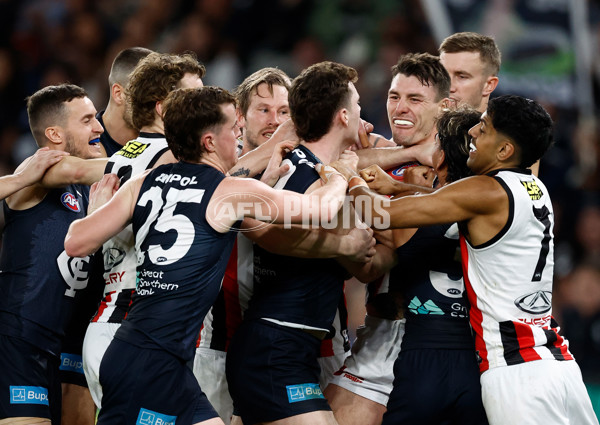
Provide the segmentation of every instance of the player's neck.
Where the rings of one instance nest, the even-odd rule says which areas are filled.
[[[137,131],[127,125],[122,117],[123,112],[109,103],[105,111],[102,116],[102,120],[104,125],[105,131],[109,134],[112,139],[121,145],[123,145],[127,142],[136,138],[138,134]]]
[[[151,124],[150,125],[144,126],[140,129],[140,134],[141,132],[148,133],[152,133],[163,134],[164,136],[164,125],[162,120],[158,119]]]
[[[338,159],[343,150],[349,147],[348,145],[344,143],[340,138],[328,133],[317,141],[308,143],[304,141],[300,143],[307,148],[324,164],[328,164]]]

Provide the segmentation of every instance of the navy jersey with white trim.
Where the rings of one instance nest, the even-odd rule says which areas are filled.
[[[269,318],[323,329],[330,330],[342,295],[345,271],[334,259],[316,259],[298,258],[274,254],[267,251],[256,245],[254,251],[254,292],[244,318]],[[290,164],[290,170],[281,179],[275,187],[302,193],[321,177],[314,168],[319,161],[306,146],[300,145],[286,156],[284,162]]]
[[[71,315],[76,292],[85,288],[88,282],[89,257],[79,258],[68,257],[64,251],[64,239],[71,222],[86,215],[90,187],[81,185],[71,185],[64,188],[50,190],[43,200],[33,207],[25,210],[12,210],[4,203],[4,211],[6,222],[2,244],[2,253],[0,257],[0,334],[21,338],[54,355],[59,355],[61,342],[68,321]]]
[[[223,173],[210,166],[178,162],[157,167],[149,174],[143,182],[134,212],[132,222],[136,238],[136,250],[138,257],[136,292],[128,315],[114,337],[141,347],[162,349],[186,361],[193,359],[196,341],[204,317],[217,297],[236,235],[234,231],[219,233],[210,226],[205,218],[207,206],[216,188],[225,177]]]
[[[396,250],[398,263],[390,272],[390,290],[403,293],[406,323],[406,330],[401,349],[422,348],[474,349],[474,344],[469,325],[468,310],[469,306],[464,283],[460,258],[459,231],[456,223],[419,228],[409,241]]]

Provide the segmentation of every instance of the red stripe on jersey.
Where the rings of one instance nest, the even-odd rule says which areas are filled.
[[[533,349],[536,345],[531,326],[520,322],[513,321],[513,323],[517,337],[517,341],[519,348],[519,352],[525,362],[533,361],[537,360],[541,360],[541,356]]]
[[[97,322],[98,320],[102,315],[107,306],[107,304],[111,302],[112,300],[112,295],[117,291],[112,291],[107,294],[102,301],[95,316],[92,318],[91,322]]]
[[[564,360],[574,360],[574,358],[570,352],[569,352],[567,344],[565,343],[565,339],[558,333],[558,329],[554,328],[550,329],[556,334],[557,338],[557,339],[553,345],[558,348],[559,348]]]
[[[225,350],[227,350],[233,335],[240,325],[242,321],[242,313],[239,298],[238,271],[238,240],[236,238],[226,269],[223,281],[223,285],[225,308],[225,317],[227,337]]]
[[[334,355],[333,344],[333,340],[331,339],[326,339],[322,341],[321,342],[320,353],[320,357],[329,357]]]
[[[475,334],[475,347],[478,354],[481,359],[479,366],[480,373],[482,373],[489,369],[488,353],[483,338],[483,331],[482,324],[483,320],[482,313],[477,306],[477,298],[470,281],[468,277],[468,262],[469,258],[466,239],[464,237],[461,232],[460,237],[461,257],[463,272],[463,276],[468,298],[470,305],[470,309],[469,313],[471,325]]]

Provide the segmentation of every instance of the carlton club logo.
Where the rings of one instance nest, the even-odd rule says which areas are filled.
[[[61,197],[61,201],[64,206],[68,209],[72,211],[77,213],[81,211],[79,200],[71,193],[69,192],[65,192]]]

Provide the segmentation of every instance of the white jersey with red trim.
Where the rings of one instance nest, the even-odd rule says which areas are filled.
[[[137,259],[135,251],[135,239],[131,224],[104,244],[102,250],[103,255],[105,288],[104,295],[96,315],[92,318],[92,322],[100,322],[119,323],[125,318],[131,304],[131,298],[136,286],[136,273]],[[165,137],[157,133],[140,133],[138,138],[129,142],[120,150],[111,156],[104,172],[118,174],[121,186],[132,177],[154,167],[162,155],[169,150]]]
[[[548,191],[541,181],[526,170],[498,170],[494,176],[506,191],[509,201],[509,215],[506,225],[493,239],[479,246],[473,246],[461,235],[463,270],[471,308],[470,316],[471,324],[476,335],[476,348],[480,357],[480,373],[496,367],[523,363],[542,359],[573,360],[566,339],[559,335],[559,328],[552,316],[553,248],[553,235],[554,215]]]

